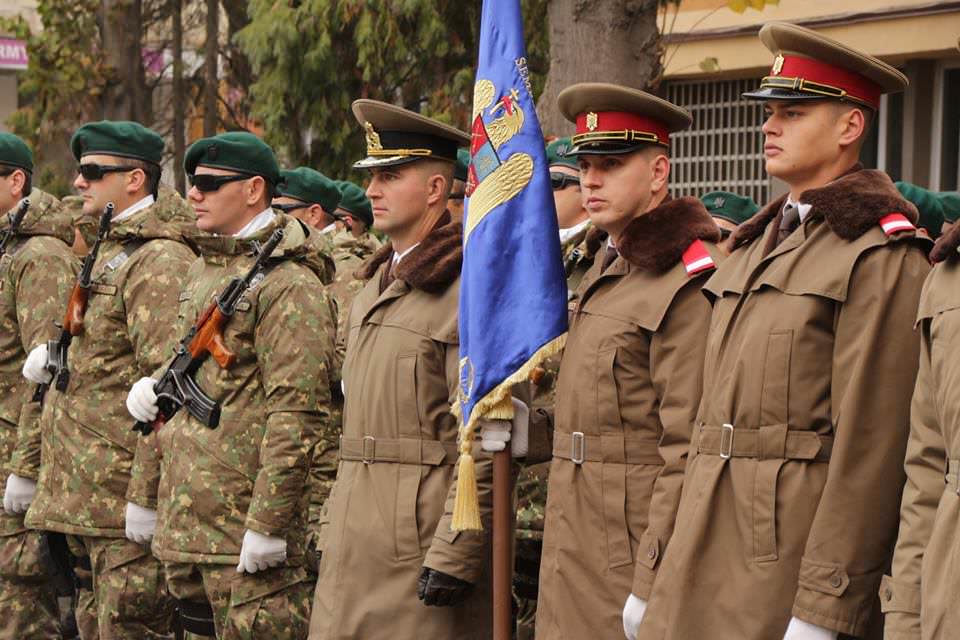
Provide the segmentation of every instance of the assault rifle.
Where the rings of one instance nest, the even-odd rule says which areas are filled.
[[[0,239],[0,258],[5,254],[7,245],[10,241],[17,233],[30,205],[29,199],[23,199],[21,205],[13,216],[9,217],[10,221],[10,226]]]
[[[109,232],[114,210],[114,203],[107,203],[100,218],[96,241],[84,259],[80,273],[70,295],[65,316],[58,339],[48,341],[46,370],[52,374],[52,381],[61,393],[67,389],[70,374],[67,362],[68,350],[73,338],[83,332],[85,315],[92,285],[92,273],[102,242]],[[38,384],[32,400],[42,403],[50,383]]]
[[[263,245],[259,247],[256,260],[245,276],[233,278],[217,298],[207,307],[193,326],[174,349],[174,357],[163,375],[154,386],[158,408],[157,418],[151,422],[137,422],[132,429],[146,436],[170,420],[181,408],[185,408],[194,418],[213,430],[219,426],[220,406],[201,389],[193,378],[207,357],[212,355],[221,368],[228,369],[236,362],[236,356],[224,345],[223,330],[233,315],[242,297],[252,285],[255,278],[261,273],[274,250],[283,238],[283,229],[277,229]]]

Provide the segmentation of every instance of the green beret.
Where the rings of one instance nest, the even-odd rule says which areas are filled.
[[[281,182],[277,190],[280,195],[296,199],[311,204],[319,204],[327,214],[333,215],[341,198],[341,194],[335,183],[330,179],[321,173],[308,167],[300,167],[295,169],[281,171]]]
[[[954,223],[960,216],[960,192],[943,192],[938,194],[938,198],[940,202],[944,219],[949,222]]]
[[[33,169],[33,159],[32,152],[22,139],[15,135],[10,133],[0,132],[0,164],[20,168],[28,172],[32,173]]]
[[[367,227],[372,226],[373,222],[372,206],[370,201],[367,197],[363,188],[349,181],[336,181],[336,184],[340,191],[341,197],[338,207],[344,210],[366,223]]]
[[[457,159],[455,165],[454,178],[463,182],[466,182],[468,178],[468,169],[471,159],[470,152],[466,149],[459,149],[457,153]]]
[[[701,198],[702,202],[711,216],[725,219],[738,225],[752,217],[759,209],[758,205],[750,198],[729,192],[721,191],[716,191],[705,194]]]
[[[70,144],[73,155],[79,162],[84,155],[100,154],[137,159],[161,165],[164,148],[164,141],[156,132],[136,122],[126,121],[102,121],[84,124],[74,133]]]
[[[576,156],[570,155],[566,155],[572,146],[571,138],[566,137],[560,138],[548,144],[546,148],[547,160],[549,166],[559,165],[566,166],[576,169],[580,169],[578,163]]]
[[[211,137],[199,139],[190,146],[185,154],[184,165],[185,172],[189,175],[194,174],[198,165],[209,167],[235,171],[253,176],[260,176],[274,186],[280,182],[280,170],[274,153],[270,146],[253,134],[246,132],[228,132]]]
[[[919,226],[925,229],[933,239],[939,237],[944,219],[944,211],[940,200],[937,194],[910,183],[897,181],[895,184],[901,195],[916,206],[919,212]]]

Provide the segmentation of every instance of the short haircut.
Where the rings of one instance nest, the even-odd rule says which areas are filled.
[[[162,171],[160,166],[145,160],[136,159],[131,161],[131,165],[144,171],[146,178],[145,184],[149,194],[157,198]]]

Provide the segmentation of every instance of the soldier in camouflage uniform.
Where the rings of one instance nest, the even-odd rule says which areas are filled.
[[[30,206],[15,235],[11,236],[0,256],[0,455],[4,465],[5,486],[3,512],[0,516],[0,640],[26,640],[59,638],[61,633],[56,591],[50,579],[51,563],[44,533],[25,528],[23,515],[34,496],[40,461],[40,404],[32,401],[33,389],[22,377],[21,368],[27,355],[33,347],[55,337],[54,319],[62,313],[63,303],[75,278],[77,262],[69,250],[74,235],[70,221],[57,199],[39,190],[31,190],[33,164],[31,152],[21,139],[7,133],[0,133],[0,213],[20,208],[22,195],[30,194]],[[11,220],[4,215],[0,235],[8,234]]]
[[[203,363],[195,377],[198,386],[221,406],[219,425],[210,429],[182,409],[158,432],[162,467],[159,496],[159,526],[152,548],[164,563],[170,592],[179,600],[182,624],[188,631],[230,639],[303,638],[307,636],[311,588],[304,565],[310,455],[329,408],[329,371],[334,358],[334,322],[325,286],[332,278],[333,266],[316,229],[270,208],[270,195],[280,176],[272,150],[250,133],[236,132],[198,140],[187,152],[184,165],[193,185],[188,196],[196,210],[199,229],[216,234],[198,239],[201,256],[190,266],[187,286],[181,295],[177,335],[184,335],[200,314],[233,278],[250,270],[257,247],[279,228],[286,234],[224,328],[224,344],[237,357],[234,365],[224,371],[212,358]],[[137,420],[151,420],[157,413],[154,379],[147,378],[134,385],[128,397],[128,408]]]
[[[339,363],[330,372],[330,416],[319,426],[318,441],[313,453],[310,469],[310,500],[306,546],[306,568],[312,579],[316,580],[320,551],[318,543],[322,508],[336,475],[337,465],[337,446],[341,427],[342,405],[342,395],[339,388]],[[295,216],[318,230],[325,229],[331,220],[337,219],[337,231],[332,234],[325,234],[323,238],[330,241],[329,251],[337,262],[337,253],[334,247],[341,233],[339,211],[342,196],[339,183],[312,169],[303,167],[290,171],[281,171],[281,183],[278,188],[279,195],[273,199],[273,208]],[[333,308],[334,317],[343,319],[344,312],[337,313],[339,298],[336,293],[341,281],[352,281],[352,277],[344,277],[344,266],[336,262],[336,281],[328,290]],[[351,275],[359,264],[348,270]]]
[[[41,422],[42,458],[37,494],[26,517],[28,527],[66,533],[76,554],[88,553],[92,569],[92,590],[79,599],[77,616],[82,638],[170,638],[173,603],[166,590],[162,567],[151,554],[148,543],[156,521],[156,439],[138,439],[123,405],[127,390],[139,377],[153,371],[169,358],[171,332],[183,278],[194,255],[184,239],[194,230],[192,213],[180,197],[155,202],[164,143],[158,134],[136,123],[106,121],[84,125],[74,135],[70,145],[81,166],[74,185],[83,197],[84,216],[96,216],[109,201],[116,205],[113,223],[97,259],[82,333],[74,338],[68,353],[69,383],[62,393],[52,386],[45,398]],[[49,382],[46,344],[34,348],[24,366],[24,375],[33,382]]]
[[[532,640],[534,632],[547,486],[550,462],[544,462],[523,467],[518,478],[518,508],[516,518],[516,544],[514,592],[518,607],[517,616],[517,640]],[[596,232],[580,200],[579,169],[575,157],[564,155],[571,144],[570,138],[561,138],[550,143],[546,148],[560,232],[560,238],[569,294],[573,295],[581,279],[591,266],[599,243],[587,243],[587,236]],[[532,376],[533,408],[553,408],[556,381],[562,354],[556,354],[534,370]]]

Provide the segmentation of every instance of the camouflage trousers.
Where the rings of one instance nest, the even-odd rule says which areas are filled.
[[[172,639],[175,604],[168,592],[161,563],[152,556],[149,548],[129,541],[124,538],[110,538],[79,536],[67,536],[71,551],[76,556],[88,555],[92,572],[92,590],[79,588],[76,609],[76,616],[81,640],[149,640]],[[84,582],[84,576],[82,569],[77,569],[78,580]]]
[[[62,638],[56,590],[50,579],[51,563],[42,532],[34,531],[25,531],[0,537],[0,640],[44,640]]]
[[[213,611],[216,637],[221,640],[305,640],[308,634],[312,591],[304,569],[297,567],[280,567],[252,574],[238,573],[235,565],[221,565],[178,563],[164,563],[170,593],[179,600],[208,603]]]

